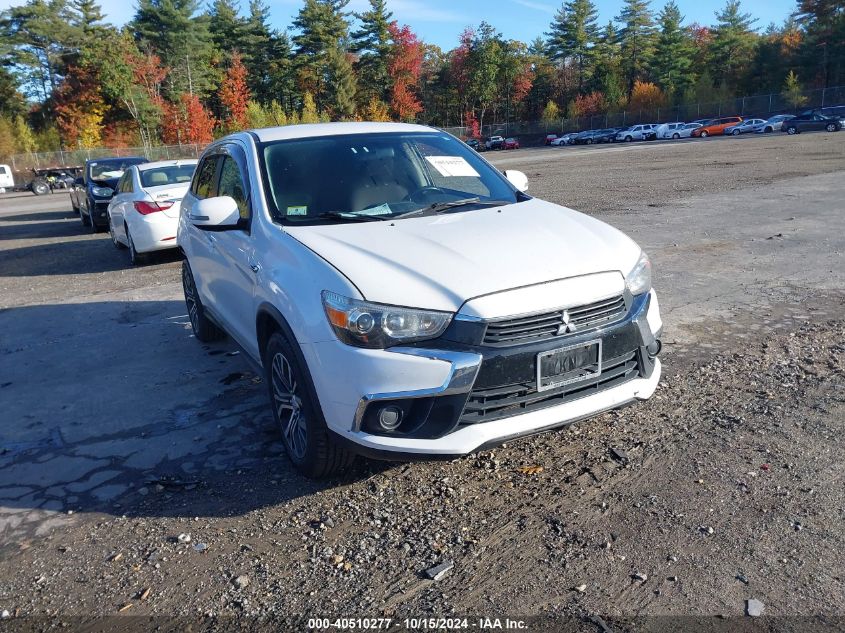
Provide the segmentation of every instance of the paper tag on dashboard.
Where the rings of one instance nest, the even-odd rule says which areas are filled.
[[[425,156],[426,160],[443,176],[448,177],[479,177],[478,173],[463,157],[457,156]]]
[[[288,206],[286,216],[303,216],[307,215],[307,206]]]

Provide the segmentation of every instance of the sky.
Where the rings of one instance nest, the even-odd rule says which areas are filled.
[[[475,25],[484,20],[490,23],[507,38],[528,42],[547,31],[554,14],[561,3],[550,0],[388,0],[388,7],[400,23],[407,24],[425,41],[447,50],[457,46],[459,34],[465,27]],[[772,22],[780,25],[796,7],[796,0],[742,0],[742,9],[759,19],[755,26],[762,29]],[[684,15],[686,23],[695,22],[710,24],[715,21],[714,13],[725,5],[725,0],[676,0]],[[272,26],[281,30],[289,26],[302,4],[302,0],[265,0],[270,5]],[[100,0],[108,22],[121,26],[133,17],[136,2],[129,0]],[[599,10],[599,24],[604,25],[618,14],[623,0],[594,0]],[[359,12],[368,9],[368,0],[352,0],[346,9]],[[25,3],[22,0],[0,0],[0,9]],[[652,8],[657,12],[662,6],[664,0],[652,0]],[[248,0],[240,0],[243,7],[248,6]]]

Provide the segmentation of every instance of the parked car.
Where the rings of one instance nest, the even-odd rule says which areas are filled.
[[[572,133],[568,133],[561,136],[552,141],[551,144],[553,146],[561,146],[571,144],[573,139],[579,134],[574,132]]]
[[[797,134],[806,131],[813,131],[824,130],[830,132],[840,131],[844,125],[838,118],[826,116],[816,112],[809,112],[800,114],[784,122],[782,126],[782,130],[791,135]]]
[[[611,143],[615,141],[616,135],[618,133],[618,129],[614,128],[608,128],[596,131],[593,141],[596,143]]]
[[[692,123],[688,123],[679,129],[675,130],[673,134],[673,138],[677,138],[681,139],[686,138],[690,138],[693,131],[698,128],[702,126],[702,123],[693,122]]]
[[[544,139],[544,145],[552,145],[554,140],[558,138],[558,134],[547,134]]]
[[[837,106],[821,108],[819,112],[825,116],[836,118],[842,123],[843,127],[845,127],[845,105],[841,106]]]
[[[656,124],[640,124],[627,127],[619,131],[616,136],[616,141],[620,141],[629,142],[637,140],[649,140],[646,138],[656,134],[655,132]]]
[[[203,154],[180,213],[178,241],[185,254],[182,277],[189,318],[197,340],[208,341],[229,333],[262,372],[274,416],[290,459],[305,475],[325,476],[346,466],[355,452],[390,459],[461,456],[517,437],[543,431],[651,396],[660,378],[661,323],[648,257],[630,238],[596,219],[525,194],[528,179],[519,171],[499,172],[457,139],[439,130],[417,125],[383,123],[331,123],[259,129],[230,135],[211,144]]]
[[[679,131],[687,124],[680,122],[672,122],[670,123],[665,123],[658,125],[655,131],[658,139],[677,139],[681,138]]]
[[[70,194],[73,211],[79,215],[83,225],[91,227],[94,233],[109,226],[108,211],[108,206],[120,178],[128,167],[148,161],[142,157],[122,157],[97,159],[86,161],[84,168],[83,176],[77,178]]]
[[[501,136],[495,135],[497,136],[492,136],[486,141],[485,145],[488,150],[499,150],[504,148],[505,139]]]
[[[505,150],[515,149],[519,149],[520,145],[517,139],[509,137],[504,140],[503,146]]]
[[[745,119],[739,124],[725,128],[723,134],[726,135],[738,136],[744,133],[755,133],[763,129],[766,123],[766,120],[757,118],[752,118],[750,119]]]
[[[0,193],[5,193],[6,189],[13,189],[15,186],[14,178],[11,167],[6,164],[0,164]]]
[[[177,247],[176,238],[181,201],[187,191],[198,160],[171,160],[146,163],[130,166],[118,181],[115,194],[108,206],[109,230],[113,244],[119,249],[128,248],[130,261],[134,265],[145,263],[148,253]]]
[[[467,145],[476,151],[481,151],[482,144],[479,140],[474,138],[470,138],[465,141]]]
[[[596,133],[599,131],[595,130],[588,130],[580,133],[573,137],[571,144],[576,145],[587,144],[587,145],[595,143]]]
[[[715,135],[720,135],[724,133],[725,128],[739,124],[743,121],[742,117],[736,116],[731,116],[712,119],[700,127],[692,131],[691,136],[704,138]]]
[[[795,115],[780,114],[773,116],[766,120],[761,129],[756,130],[756,133],[769,133],[777,131],[781,131],[782,126],[785,121],[794,117]]]

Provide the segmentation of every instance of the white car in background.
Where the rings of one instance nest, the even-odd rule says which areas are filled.
[[[677,139],[681,138],[679,131],[686,125],[684,122],[673,122],[669,123],[665,123],[658,126],[656,131],[658,139]]]
[[[616,141],[619,142],[621,141],[626,142],[646,140],[650,138],[655,138],[657,124],[640,124],[627,127],[618,132],[616,136]]]
[[[702,123],[698,122],[694,122],[685,124],[680,128],[674,131],[679,136],[672,138],[691,138],[692,131],[702,126]]]
[[[120,179],[108,208],[110,236],[116,248],[128,248],[131,263],[135,265],[143,263],[148,253],[177,247],[177,232],[181,201],[188,191],[198,160],[171,160],[145,163],[129,167]]]
[[[782,130],[782,127],[785,121],[792,119],[796,115],[786,114],[780,114],[769,118],[762,127],[755,132],[760,133],[767,133],[778,132]]]

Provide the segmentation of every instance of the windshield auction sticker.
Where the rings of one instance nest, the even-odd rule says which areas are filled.
[[[463,157],[457,156],[425,156],[426,160],[444,177],[479,177],[478,173]]]

